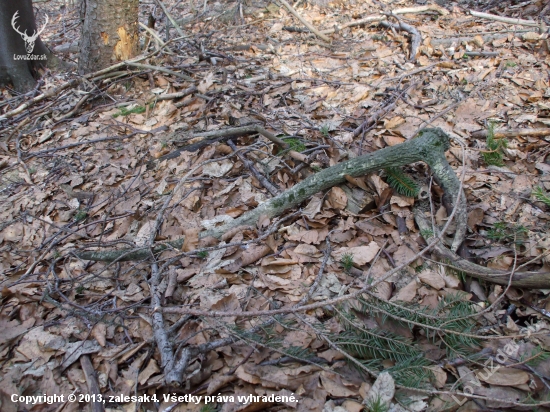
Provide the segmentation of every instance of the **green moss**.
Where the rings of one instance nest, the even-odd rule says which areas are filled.
[[[484,152],[482,154],[484,160],[487,165],[504,166],[503,155],[503,149],[507,148],[507,143],[506,139],[496,139],[494,136],[494,124],[490,123],[488,127],[486,143],[487,150]]]
[[[127,116],[131,114],[140,114],[145,112],[146,108],[143,106],[137,106],[129,110],[124,107],[120,108],[120,112],[112,115],[115,118],[121,116]]]
[[[283,206],[285,202],[284,201],[283,199],[274,199],[273,202],[273,204],[275,208],[279,208]]]
[[[299,152],[305,151],[306,147],[304,143],[298,139],[294,138],[283,138],[283,139],[289,146],[288,150],[291,150]]]

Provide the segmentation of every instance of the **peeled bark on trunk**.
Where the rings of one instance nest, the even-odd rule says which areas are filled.
[[[89,73],[107,67],[120,61],[127,60],[137,55],[139,50],[138,15],[139,0],[84,0],[84,20],[82,26],[80,46],[79,71],[82,74]]]
[[[56,68],[61,65],[61,61],[55,57],[42,41],[39,35],[44,28],[48,18],[44,15],[40,17],[41,25],[37,28],[31,0],[14,1],[10,0],[0,0],[0,84],[12,84],[17,91],[26,92],[32,89],[36,83],[34,76],[39,68],[44,67]]]

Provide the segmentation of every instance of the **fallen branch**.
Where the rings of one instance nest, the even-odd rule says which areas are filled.
[[[397,14],[405,14],[422,13],[428,11],[434,11],[442,15],[448,15],[449,11],[442,7],[436,4],[431,4],[427,5],[421,6],[402,8],[393,10],[392,14],[396,15]]]
[[[288,10],[288,11],[292,14],[305,25],[308,29],[325,42],[330,43],[330,39],[325,35],[319,31],[310,23],[301,16],[286,0],[279,0]]]
[[[73,79],[55,88],[49,90],[22,104],[16,108],[1,115],[0,116],[0,121],[16,116],[35,104],[51,97],[59,95],[61,91],[71,87],[74,87],[79,84],[84,80],[94,80],[95,77],[100,76],[109,72],[125,66],[130,65],[149,58],[159,53],[163,48],[159,49],[146,55],[139,56],[134,59],[117,63],[104,69]],[[173,41],[178,39],[172,39],[163,45],[166,46]]]
[[[194,82],[195,80],[189,76],[185,75],[186,74],[176,72],[162,67],[149,65],[148,64],[144,64],[133,62],[126,62],[127,67],[128,66],[135,67],[148,70],[159,71],[182,79],[190,82]]]
[[[505,23],[536,27],[540,27],[541,23],[536,21],[521,19],[504,17],[487,13],[479,12],[470,10],[470,14],[475,17],[477,17],[492,20]]]
[[[237,155],[241,161],[245,166],[251,173],[271,194],[271,195],[276,196],[281,193],[280,189],[277,187],[258,171],[253,162],[247,159],[245,155],[239,150],[232,140],[228,140],[228,144],[231,148]]]
[[[379,24],[384,27],[388,28],[392,28],[398,30],[402,30],[408,32],[411,36],[411,47],[409,61],[414,62],[416,59],[417,52],[420,45],[422,41],[422,38],[420,34],[417,29],[410,25],[401,21],[397,25],[386,21],[381,21]]]
[[[494,138],[512,138],[520,136],[526,136],[541,137],[550,136],[550,128],[531,128],[529,129],[512,129],[508,130],[498,129],[494,131]],[[471,137],[476,138],[486,138],[488,131],[486,130],[482,130],[471,133]]]
[[[384,15],[372,15],[374,16],[369,16],[362,19],[350,22],[345,24],[341,26],[335,25],[334,28],[321,31],[321,33],[326,34],[331,34],[335,32],[338,32],[346,28],[351,27],[358,26],[369,23],[374,22],[384,21],[387,17]]]
[[[179,36],[183,37],[186,35],[185,34],[181,28],[176,20],[175,20],[162,1],[158,0],[156,0],[157,4],[159,4],[165,14],[176,30],[178,32]]]
[[[196,92],[197,90],[196,86],[192,86],[188,88],[179,92],[166,94],[163,94],[156,97],[155,100],[159,101],[164,100],[169,100],[184,97]]]
[[[88,394],[92,400],[90,403],[91,409],[92,412],[104,412],[104,407],[102,402],[100,401],[101,397],[101,392],[98,381],[96,372],[94,368],[90,359],[89,355],[82,355],[80,358],[80,363],[85,376],[88,389]]]
[[[356,26],[362,25],[368,23],[381,21],[386,20],[387,16],[383,15],[372,15],[361,19],[349,22],[340,26],[335,24],[334,28],[320,31],[323,34],[331,34],[335,32],[338,32],[346,28]],[[449,11],[444,8],[434,4],[435,5],[428,5],[415,7],[395,9],[392,12],[393,15],[401,14],[405,14],[422,13],[428,11],[433,11],[437,12],[442,15],[448,15]],[[298,31],[296,30],[289,30],[289,28],[286,28],[287,30],[292,31]]]
[[[246,126],[196,133],[189,137],[177,140],[173,138],[182,132],[177,132],[173,134],[170,140],[176,145],[181,146],[180,148],[157,159],[149,162],[149,168],[153,167],[154,163],[176,158],[180,155],[182,151],[196,151],[215,142],[252,133],[259,133],[283,149],[289,149],[288,144],[273,134],[256,124]]]
[[[448,261],[451,267],[467,273],[473,277],[502,285],[508,285],[510,278],[510,272],[481,266],[460,257],[439,242],[434,247],[435,252],[443,259]],[[548,288],[550,285],[550,272],[542,272],[527,271],[523,272],[514,272],[511,281],[511,285],[515,287],[538,288]],[[415,220],[423,236],[428,243],[433,237],[438,235],[433,229],[431,223],[424,214],[425,209],[420,206],[414,208],[414,212]]]
[[[438,178],[443,189],[453,199],[461,198],[457,207],[457,229],[451,250],[457,250],[465,235],[467,218],[465,198],[462,193],[459,197],[460,184],[455,174],[446,161],[444,153],[449,148],[449,137],[440,129],[426,129],[418,137],[397,145],[355,158],[323,170],[311,176],[279,195],[261,204],[256,208],[221,226],[204,231],[200,235],[201,239],[208,236],[219,238],[226,232],[237,226],[247,225],[255,226],[260,216],[272,218],[297,205],[319,192],[330,188],[345,181],[347,176],[358,177],[384,168],[401,166],[420,161],[428,163]],[[106,253],[111,258],[119,261],[137,253],[136,250],[125,250],[98,252],[104,257]],[[150,256],[157,251],[165,250],[171,246],[159,245],[149,250],[144,250],[140,252]],[[94,260],[94,252],[83,252],[76,255],[82,259]],[[170,243],[170,245],[183,244],[183,238]]]

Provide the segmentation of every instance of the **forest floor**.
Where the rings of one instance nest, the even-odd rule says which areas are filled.
[[[3,87],[0,105],[0,287],[0,411],[83,411],[87,394],[104,397],[106,410],[143,411],[450,411],[550,409],[550,284],[531,288],[513,285],[517,271],[550,272],[550,43],[547,26],[550,8],[544,1],[446,3],[421,9],[421,2],[368,0],[294,4],[296,12],[322,33],[312,34],[283,4],[230,2],[164,2],[184,33],[181,37],[155,1],[140,5],[140,22],[154,15],[157,40],[141,28],[146,67],[122,66],[89,78],[76,87],[64,87],[77,74],[43,72],[40,87],[30,98]],[[351,178],[275,218],[260,218],[255,226],[238,227],[217,240],[199,237],[201,230],[240,216],[318,171],[355,157],[407,142],[423,128],[442,128],[452,139],[446,158],[462,182],[468,208],[466,240],[459,251],[461,258],[510,275],[500,284],[458,270],[426,247],[430,235],[417,227],[412,210],[422,196],[431,198],[431,220],[440,227],[446,224],[453,208],[441,201],[443,192],[423,162]],[[80,25],[78,9],[48,1],[35,4],[51,18],[42,39],[62,57],[75,62]],[[185,237],[183,245],[141,260],[105,262],[81,259],[81,251],[144,248]],[[13,401],[12,396],[65,395],[61,402],[28,404]],[[228,137],[215,132],[251,125],[271,133],[238,132]],[[17,112],[19,105],[58,87],[57,92]],[[180,385],[166,383],[167,374],[180,367]],[[494,18],[471,15],[470,10],[490,12]],[[514,23],[495,20],[495,16],[523,19]],[[446,234],[452,237],[457,225],[451,221]],[[241,396],[260,396],[251,404]]]

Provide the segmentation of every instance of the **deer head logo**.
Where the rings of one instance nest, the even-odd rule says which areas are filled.
[[[46,20],[44,26],[37,32],[35,31],[32,36],[27,35],[26,30],[22,33],[17,26],[16,28],[16,21],[19,16],[19,11],[16,11],[12,19],[11,23],[14,30],[19,34],[20,34],[25,43],[25,47],[28,54],[32,53],[35,45],[35,42],[39,35],[43,32],[45,28],[48,23],[48,16],[46,13]]]

